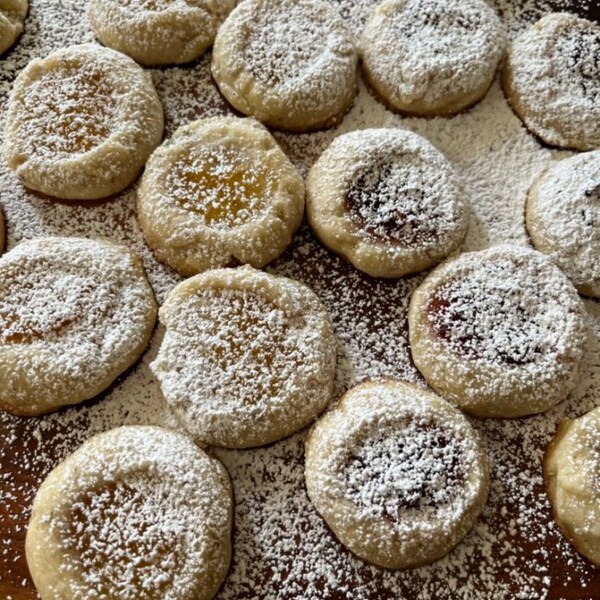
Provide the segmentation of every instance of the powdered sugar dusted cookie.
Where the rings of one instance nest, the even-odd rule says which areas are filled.
[[[5,224],[3,213],[1,207],[0,209],[0,255],[4,250],[6,245],[6,241]]]
[[[239,4],[219,30],[213,50],[212,72],[222,94],[237,110],[255,117],[269,126],[292,131],[304,131],[332,126],[339,122],[352,104],[356,91],[357,51],[351,34],[335,10],[320,0],[248,0]]]
[[[600,408],[597,408],[573,421],[567,420],[561,422],[554,438],[548,447],[544,460],[544,478],[554,517],[564,535],[580,552],[600,568]]]
[[[236,0],[90,0],[88,7],[88,15],[92,29],[102,43],[131,57],[140,63],[147,65],[159,65],[185,63],[194,60],[200,56],[212,45],[218,28],[225,18],[235,5]]]
[[[526,208],[526,222],[528,231],[535,247],[550,256],[570,279],[581,293],[600,298],[600,151],[596,151],[577,155],[557,163],[544,172],[534,183],[529,192]]]
[[[91,43],[54,51],[45,58],[32,60],[16,79],[8,104],[3,153],[9,165],[27,187],[58,198],[88,200],[102,198],[121,191],[137,177],[151,152],[161,140],[163,128],[163,111],[150,74],[143,71],[133,60],[118,52]]]
[[[15,42],[22,32],[25,18],[28,10],[28,0],[0,0],[0,54],[2,54],[10,48]]]
[[[468,202],[462,186],[449,163],[429,142],[414,133],[397,129],[366,129],[337,137],[312,168],[308,177],[307,214],[312,228],[324,244],[351,262],[357,268],[375,277],[398,277],[430,268],[458,247],[464,238],[468,225]]]
[[[227,572],[231,554],[232,492],[228,474],[221,463],[197,447],[184,435],[156,427],[138,426],[117,428],[93,437],[52,471],[42,484],[36,496],[26,538],[26,552],[29,569],[42,600],[105,600],[109,597],[130,600],[210,600],[217,592]]]
[[[151,365],[166,399],[186,428],[199,441],[213,445],[241,448],[266,444],[290,435],[308,425],[324,410],[332,395],[336,357],[336,345],[331,323],[326,310],[314,293],[304,285],[287,278],[273,276],[249,267],[209,271],[186,280],[173,290],[160,310],[160,321],[167,329],[157,357]]]
[[[76,238],[43,238],[22,243],[0,258],[0,407],[18,415],[37,415],[92,398],[108,387],[118,376],[135,362],[147,346],[156,318],[156,304],[140,260],[127,248],[110,243]]]
[[[346,393],[337,406],[326,414],[312,429],[307,439],[305,473],[308,494],[315,507],[342,543],[361,558],[380,566],[396,569],[413,567],[433,562],[451,550],[475,524],[487,498],[489,474],[488,462],[476,432],[460,411],[435,395],[410,384],[392,381],[364,383]]]
[[[547,449],[544,461],[544,477],[555,520],[563,533],[579,552],[600,567],[600,407],[577,419],[562,421],[554,438]]]
[[[505,35],[500,21],[492,9],[482,0],[386,0],[378,6],[363,32],[360,47],[364,74],[367,80],[380,98],[394,110],[422,116],[451,115],[476,103],[485,95],[492,82],[505,45]]]
[[[302,219],[304,210],[304,184],[301,176],[265,127],[253,120],[225,117],[197,121],[181,128],[153,154],[149,161],[137,193],[137,213],[145,238],[160,260],[169,264],[186,277],[208,269],[246,263],[260,268],[277,257],[289,244]]]
[[[432,388],[467,412],[482,417],[513,417],[543,412],[566,398],[574,386],[587,340],[587,329],[583,305],[571,283],[548,257],[529,249],[515,246],[498,246],[483,251],[464,254],[437,267],[413,294],[409,309],[409,335],[413,360]]]
[[[600,147],[600,61],[600,25],[570,14],[558,13],[545,16],[523,33],[510,45],[503,71],[503,86],[510,104],[529,130],[547,143],[556,146],[581,150],[590,150]]]

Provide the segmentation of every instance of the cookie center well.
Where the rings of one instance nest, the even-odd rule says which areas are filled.
[[[264,211],[273,185],[264,167],[254,158],[236,154],[232,149],[218,149],[212,152],[192,152],[179,160],[173,172],[168,179],[168,193],[172,194],[182,208],[193,213],[202,219],[205,225],[209,227],[223,229],[239,227],[251,221]]]
[[[86,153],[104,142],[111,134],[115,120],[117,107],[113,89],[106,74],[94,65],[77,64],[64,66],[43,75],[28,88],[24,97],[23,126],[26,130],[26,136],[35,151],[47,154],[65,154],[69,155]]]
[[[404,162],[402,157],[390,157],[361,169],[355,174],[346,196],[346,207],[351,219],[366,235],[377,241],[408,247],[423,245],[435,241],[446,229],[452,218],[451,211],[437,200],[435,192],[427,184],[424,172],[414,161]]]
[[[349,455],[346,462],[345,473],[347,496],[358,506],[369,513],[393,522],[398,522],[420,511],[436,514],[450,506],[459,498],[467,476],[466,471],[469,467],[462,442],[453,432],[428,417],[407,417],[402,424],[378,426],[366,440],[362,440],[357,450]]]

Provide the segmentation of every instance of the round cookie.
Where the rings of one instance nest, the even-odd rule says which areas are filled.
[[[418,116],[445,116],[454,114],[475,104],[485,95],[493,80],[505,46],[505,34],[500,20],[492,9],[482,0],[385,0],[376,10],[363,31],[360,48],[364,76],[379,98],[391,109]]]
[[[548,448],[544,460],[544,478],[554,517],[562,532],[581,554],[600,567],[600,407],[577,419],[561,421],[556,434]]]
[[[240,448],[264,445],[288,436],[309,424],[324,410],[332,395],[336,360],[336,341],[327,311],[315,294],[302,283],[246,267],[234,269],[220,269],[207,272],[184,281],[173,290],[159,311],[160,320],[167,330],[157,357],[150,366],[159,381],[166,401],[196,440],[211,445]]]
[[[308,494],[314,506],[343,544],[362,559],[386,568],[403,569],[430,563],[442,557],[458,544],[476,522],[486,501],[489,483],[489,464],[477,433],[460,411],[435,395],[411,384],[393,381],[361,384],[345,394],[337,406],[327,413],[312,429],[306,441],[305,475]]]
[[[147,346],[156,320],[156,303],[139,258],[126,248],[112,243],[75,238],[44,238],[24,242],[0,258],[0,407],[17,415],[38,415],[92,398],[104,390],[122,373],[134,364]]]
[[[7,51],[15,42],[21,34],[23,30],[24,21],[28,10],[28,0],[0,0],[0,55]]]
[[[99,40],[105,45],[128,55],[139,63],[146,65],[161,65],[185,63],[197,59],[213,44],[218,28],[235,5],[236,0],[90,0],[87,11],[92,29]]]
[[[16,79],[8,104],[3,152],[8,164],[16,173],[25,186],[51,196],[64,199],[90,200],[106,197],[121,191],[136,179],[150,154],[160,142],[163,129],[163,111],[150,74],[143,71],[133,60],[118,52],[92,44],[84,44],[54,51],[43,59],[33,59]]]
[[[341,120],[352,104],[356,91],[357,52],[352,35],[335,9],[320,0],[248,0],[239,4],[232,12],[218,32],[213,49],[212,72],[222,94],[236,109],[270,126],[291,131],[306,131],[334,126]]]
[[[549,258],[533,250],[516,246],[497,246],[483,251],[464,254],[437,267],[413,294],[409,308],[409,337],[413,361],[428,383],[435,391],[467,412],[480,417],[514,417],[543,412],[566,398],[575,385],[580,363],[587,343],[587,326],[583,305],[571,283]]]
[[[600,25],[570,14],[558,13],[545,16],[518,37],[509,47],[502,74],[503,87],[509,102],[517,115],[531,132],[550,145],[581,150],[590,150],[600,147],[600,61]]]
[[[398,129],[368,129],[349,133],[336,138],[311,169],[307,184],[307,216],[313,230],[325,245],[348,260],[358,269],[376,277],[399,277],[431,267],[458,247],[465,237],[469,221],[468,200],[461,184],[447,160],[427,141],[414,133]]]
[[[550,256],[575,285],[580,293],[594,297],[600,297],[600,233],[598,229],[600,222],[600,151],[596,151],[577,155],[554,164],[537,179],[529,190],[526,207],[526,223],[529,234],[536,249]]]
[[[217,592],[228,571],[231,555],[232,492],[228,474],[220,462],[197,447],[184,435],[157,427],[132,426],[122,427],[94,436],[53,470],[42,484],[35,498],[26,539],[26,556],[30,572],[42,600],[103,600],[115,598],[122,600],[211,600]]]
[[[223,117],[196,121],[177,130],[173,137],[154,152],[148,163],[137,192],[137,214],[144,236],[159,258],[186,277],[208,269],[247,263],[260,268],[275,258],[289,245],[294,233],[301,223],[304,210],[304,185],[301,175],[285,155],[267,129],[252,119]]]

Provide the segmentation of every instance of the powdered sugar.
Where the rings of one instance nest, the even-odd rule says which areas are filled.
[[[600,151],[581,154],[554,164],[539,179],[529,195],[527,225],[534,242],[543,251],[548,253],[581,291],[595,295],[600,294],[600,233],[596,225],[600,222]]]
[[[600,64],[597,59],[600,54],[600,25],[581,19],[569,14],[557,14],[543,17],[537,24],[520,35],[512,44],[508,54],[504,82],[507,93],[517,112],[532,131],[546,142],[558,146],[583,150],[597,148],[600,144]]]
[[[368,566],[341,548],[307,500],[303,474],[303,433],[263,449],[248,451],[219,451],[234,478],[236,501],[235,563],[218,598],[229,600],[343,598],[349,600],[393,600],[418,597],[429,600],[539,600],[545,597],[591,599],[598,595],[597,573],[571,549],[550,519],[540,468],[542,453],[562,416],[579,416],[596,405],[600,396],[599,354],[596,347],[588,354],[576,394],[550,412],[527,420],[474,422],[484,436],[493,464],[490,500],[476,528],[450,555],[431,566],[405,572],[391,572]],[[451,119],[401,119],[376,102],[362,85],[354,107],[338,129],[307,135],[275,134],[278,140],[304,174],[335,136],[354,129],[403,126],[425,136],[450,159],[468,186],[474,216],[464,249],[476,249],[501,242],[528,244],[522,216],[525,196],[532,181],[561,153],[540,146],[511,112],[496,81],[486,98],[471,110]],[[122,424],[153,423],[179,427],[163,402],[157,382],[147,368],[161,341],[157,337],[141,363],[99,399],[42,419],[24,420],[0,414],[1,447],[0,591],[15,598],[30,593],[23,553],[24,532],[35,489],[51,468],[93,434]],[[369,377],[393,376],[423,383],[410,360],[406,335],[406,313],[409,296],[421,277],[390,282],[368,278],[330,254],[303,227],[289,252],[272,266],[272,270],[306,281],[328,305],[340,342],[339,391]],[[9,224],[9,248],[21,240],[51,234],[107,238],[127,244],[143,257],[151,281],[161,302],[180,277],[157,262],[143,241],[135,218],[133,193],[124,193],[115,201],[89,206],[56,204],[27,192],[0,162],[0,200]],[[16,73],[34,56],[43,56],[53,49],[92,38],[79,0],[39,0],[32,5],[22,40],[1,62],[0,93],[5,98]],[[230,111],[210,80],[210,56],[188,67],[151,71],[166,111],[168,132],[201,116],[212,116]],[[523,30],[552,6],[566,8],[566,3],[497,1],[508,31]],[[377,0],[338,0],[330,2],[347,16],[349,25],[357,35]],[[600,313],[595,302],[587,301],[588,319],[597,334],[600,329]],[[580,5],[592,15],[592,2]]]
[[[399,109],[419,113],[438,110],[453,112],[476,101],[480,89],[489,85],[504,49],[504,36],[500,22],[492,10],[481,0],[391,0],[379,6],[365,28],[361,41],[361,50],[365,68],[371,83],[390,104]]]

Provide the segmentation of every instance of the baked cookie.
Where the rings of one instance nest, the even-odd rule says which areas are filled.
[[[163,111],[150,74],[145,72],[131,59],[115,51],[92,44],[84,44],[54,51],[44,59],[33,59],[17,78],[9,98],[3,151],[8,164],[17,174],[25,186],[48,195],[64,199],[92,200],[109,196],[126,188],[139,174],[152,150],[160,143],[163,129]]]
[[[581,150],[590,150],[600,147],[600,61],[600,25],[570,14],[558,13],[545,16],[518,37],[509,47],[502,74],[503,86],[508,100],[517,115],[531,132],[550,145]]]
[[[28,0],[0,0],[0,54],[6,52],[15,42],[21,34],[23,30],[24,21],[28,10]]]
[[[208,269],[247,263],[259,268],[276,258],[289,244],[302,219],[304,210],[304,184],[301,176],[267,130],[255,120],[223,117],[196,121],[177,130],[173,137],[154,152],[148,163],[137,192],[137,215],[146,240],[159,258],[186,277]]]
[[[159,381],[166,401],[196,440],[211,445],[240,448],[264,445],[288,436],[309,424],[324,410],[332,395],[336,360],[336,341],[327,311],[313,292],[302,283],[268,274],[249,267],[209,271],[184,281],[173,290],[159,311],[160,319],[166,330],[158,355],[150,367]]]
[[[385,0],[375,11],[365,28],[361,38],[360,49],[364,76],[377,95],[390,109],[419,116],[451,115],[469,107],[483,98],[492,83],[505,46],[505,34],[500,20],[492,9],[482,0]]]
[[[313,230],[325,245],[348,260],[358,269],[376,277],[398,277],[430,268],[458,247],[465,237],[469,219],[468,202],[462,186],[449,163],[429,142],[414,133],[398,129],[368,129],[349,133],[336,138],[311,169],[307,184],[307,216]]]
[[[6,241],[5,224],[2,210],[0,207],[0,255],[4,250],[6,245]]]
[[[236,7],[219,30],[214,45],[212,59],[212,73],[223,95],[236,109],[273,127],[293,131],[306,131],[334,126],[341,120],[352,104],[356,91],[357,52],[352,35],[335,9],[320,0],[246,0]]]
[[[514,417],[543,412],[566,398],[574,387],[587,340],[587,327],[583,304],[566,276],[545,256],[530,249],[516,246],[497,246],[483,251],[464,254],[436,268],[413,294],[409,308],[409,337],[413,360],[428,383],[435,391],[469,413],[481,417]]]
[[[42,600],[209,600],[214,597],[227,573],[231,555],[232,494],[228,473],[220,462],[197,447],[184,435],[157,427],[131,426],[122,427],[94,436],[53,470],[42,484],[35,498],[26,539],[26,555],[30,573]]]
[[[477,433],[460,411],[435,395],[411,384],[393,381],[363,383],[346,393],[337,406],[326,414],[312,429],[306,441],[305,475],[308,494],[314,506],[343,544],[361,558],[377,565],[393,569],[404,569],[430,563],[442,557],[458,544],[477,521],[487,498],[489,479],[488,461]]]
[[[529,191],[526,207],[526,223],[529,234],[536,249],[551,256],[582,294],[594,297],[600,297],[600,214],[600,151],[596,151],[577,155],[557,163],[544,172],[534,183]]]
[[[561,421],[555,436],[548,448],[544,460],[544,478],[554,517],[562,532],[581,554],[600,567],[600,407],[577,419]]]
[[[212,45],[218,28],[235,5],[237,0],[90,0],[87,11],[91,27],[97,37],[103,44],[128,55],[138,62],[145,65],[160,65],[185,63],[197,59]]]
[[[1,408],[18,415],[38,415],[92,398],[107,388],[118,376],[135,363],[148,344],[156,319],[156,304],[139,258],[126,248],[112,243],[75,238],[43,238],[24,242],[0,258],[0,404]]]

